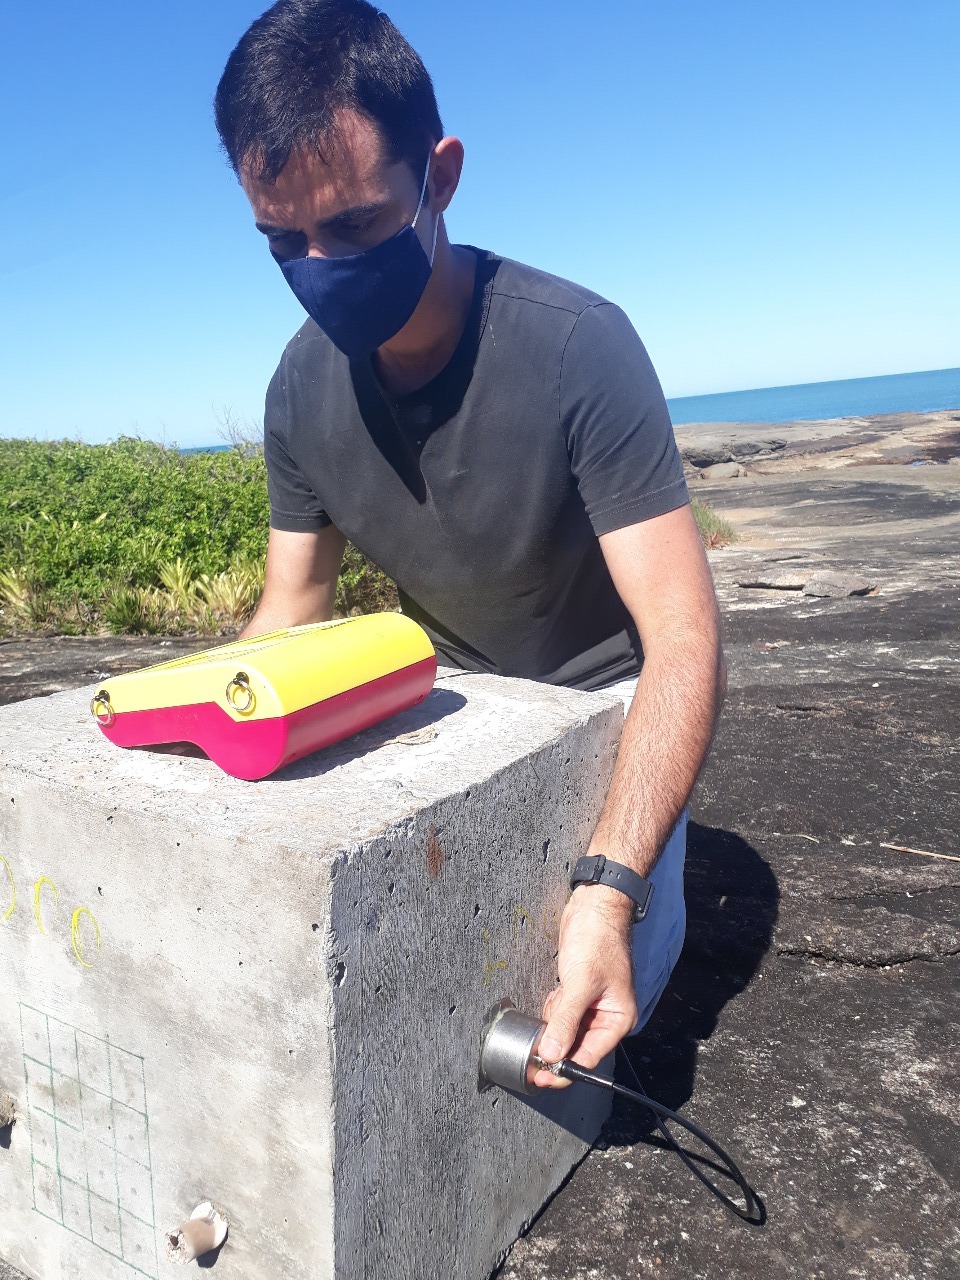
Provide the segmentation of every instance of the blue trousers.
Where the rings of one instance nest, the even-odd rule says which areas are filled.
[[[665,988],[681,952],[685,936],[686,920],[683,883],[688,813],[684,810],[649,878],[654,888],[647,917],[633,928],[631,942],[635,991],[638,1010],[638,1021],[631,1034],[638,1032],[650,1018]]]

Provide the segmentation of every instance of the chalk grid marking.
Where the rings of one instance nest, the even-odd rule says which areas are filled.
[[[151,1280],[158,1278],[154,1198],[143,1058],[21,1002],[20,1015],[31,1146],[34,1209]]]

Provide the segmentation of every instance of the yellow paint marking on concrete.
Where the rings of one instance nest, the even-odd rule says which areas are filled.
[[[5,921],[10,918],[16,907],[16,886],[12,870],[7,860],[0,854],[0,862],[6,870],[10,883],[11,899],[10,904],[3,916],[1,920]]]
[[[515,949],[518,944],[518,936],[522,921],[526,921],[533,931],[535,927],[533,918],[527,910],[521,905],[515,904],[513,910],[513,924],[512,928],[513,942]]]
[[[506,969],[508,966],[506,961],[497,961],[491,959],[491,938],[488,930],[484,927],[482,934],[485,944],[486,954],[484,984],[486,986],[490,984],[491,979],[497,971]]]
[[[82,966],[89,969],[96,967],[96,962],[89,962],[84,958],[83,949],[83,942],[80,929],[80,921],[83,916],[89,917],[96,934],[96,947],[98,957],[101,946],[101,931],[96,919],[87,907],[79,907],[73,912],[71,927],[71,937],[73,948],[78,960]]]
[[[46,936],[46,931],[43,924],[41,895],[44,886],[48,886],[53,891],[55,903],[55,914],[59,907],[59,892],[54,882],[44,875],[35,882],[33,910],[40,934]]]
[[[551,908],[545,908],[541,918],[541,927],[544,938],[551,944],[557,940],[559,936],[562,913],[559,906],[555,905]]]

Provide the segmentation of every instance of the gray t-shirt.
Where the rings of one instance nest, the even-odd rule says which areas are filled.
[[[426,628],[443,662],[462,667],[593,690],[638,672],[642,657],[637,631],[609,576],[597,536],[670,511],[688,502],[683,470],[659,382],[640,340],[622,310],[584,288],[490,253],[472,250],[478,257],[475,293],[465,332],[449,364],[427,385],[413,394],[393,398],[380,386],[370,360],[349,361],[310,319],[290,342],[267,392],[264,437],[273,528],[289,531],[315,531],[332,522],[398,584],[403,612]]]

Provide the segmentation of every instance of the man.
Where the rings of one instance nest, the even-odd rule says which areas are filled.
[[[459,183],[464,153],[460,140],[444,135],[430,79],[419,58],[385,16],[362,0],[281,0],[250,27],[231,56],[216,94],[217,128],[269,248],[310,318],[288,346],[267,394],[265,429],[271,520],[264,595],[245,635],[331,618],[342,554],[348,537],[398,583],[403,611],[426,627],[442,659],[457,666],[590,689],[636,681],[609,793],[588,852],[608,859],[605,882],[578,884],[563,913],[558,961],[559,985],[546,1001],[541,1057],[594,1066],[651,1013],[682,946],[685,806],[712,737],[725,685],[716,600],[659,384],[640,342],[622,311],[583,288],[449,240],[443,219]],[[652,883],[646,918],[634,922]],[[564,1083],[540,1070],[538,1084]]]

